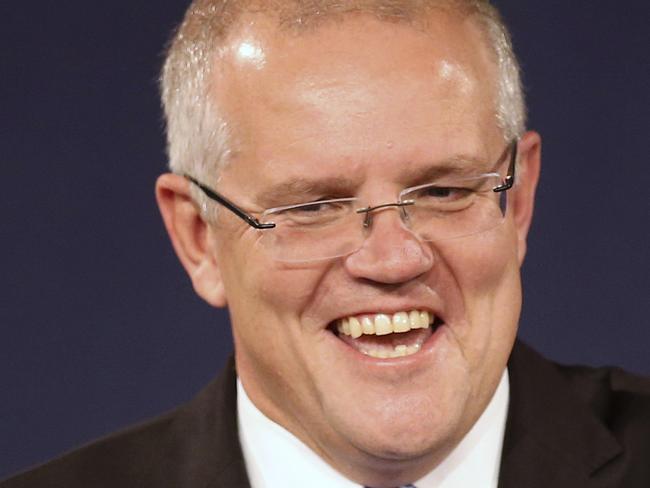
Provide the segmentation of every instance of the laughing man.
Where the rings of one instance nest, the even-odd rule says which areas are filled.
[[[342,488],[414,486],[420,488],[650,487],[650,389],[648,383],[615,370],[558,367],[515,340],[522,299],[520,276],[540,166],[541,135],[525,129],[525,110],[518,67],[506,29],[494,7],[484,0],[309,0],[253,1],[195,0],[170,47],[161,79],[171,172],[158,178],[157,201],[173,245],[198,294],[212,306],[229,308],[235,345],[234,359],[219,377],[190,403],[161,418],[100,441],[0,485],[4,488],[38,487],[187,488]]]

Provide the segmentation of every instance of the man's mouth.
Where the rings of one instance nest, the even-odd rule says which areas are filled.
[[[428,311],[415,310],[386,314],[366,314],[355,316],[350,316],[336,320],[333,328],[338,337],[347,344],[363,354],[376,358],[386,359],[408,356],[416,354],[438,326],[442,323],[434,314]]]

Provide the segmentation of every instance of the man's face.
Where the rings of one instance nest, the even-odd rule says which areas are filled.
[[[358,480],[365,472],[398,479],[400,469],[420,474],[433,467],[470,428],[488,402],[503,372],[515,335],[520,306],[520,234],[510,213],[503,224],[478,235],[432,243],[422,242],[407,229],[395,208],[376,213],[363,248],[342,258],[297,265],[275,262],[259,242],[260,232],[222,210],[214,227],[213,255],[223,281],[234,332],[238,373],[251,399],[268,416],[291,431],[339,470]],[[352,17],[299,34],[281,32],[261,18],[242,23],[218,62],[213,95],[238,138],[232,161],[221,174],[218,190],[250,212],[329,197],[357,196],[370,205],[395,202],[401,189],[419,184],[413,176],[454,160],[488,172],[507,146],[493,116],[496,69],[479,32],[470,22],[441,15],[432,18],[426,32],[401,24],[382,22],[366,16]],[[338,336],[335,325],[339,319],[354,317],[361,319],[412,311],[426,311],[436,318],[433,328],[401,337],[395,333],[378,339],[378,347],[403,341],[408,347],[425,340],[417,353],[388,360],[369,356]],[[308,180],[310,189],[295,184],[289,191],[283,183],[293,180]],[[336,189],[327,182],[337,178]]]

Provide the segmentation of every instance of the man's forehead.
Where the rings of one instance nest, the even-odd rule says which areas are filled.
[[[425,34],[406,25],[397,25],[365,16],[354,16],[339,25],[322,26],[314,31],[295,35],[288,34],[279,29],[271,19],[263,18],[244,23],[230,34],[228,41],[215,60],[212,96],[216,98],[216,106],[235,112],[235,117],[247,109],[241,105],[247,101],[254,105],[266,103],[272,98],[276,110],[293,108],[279,106],[282,93],[286,92],[306,107],[327,99],[329,104],[338,102],[347,105],[350,117],[363,111],[364,97],[374,90],[383,91],[392,78],[399,78],[402,94],[421,93],[419,84],[436,82],[449,88],[449,97],[444,93],[437,93],[439,102],[454,97],[460,89],[470,95],[472,90],[493,89],[495,77],[494,64],[477,28],[442,16],[430,32]]]
[[[359,172],[381,160],[401,165],[409,161],[430,164],[444,157],[450,158],[462,153],[483,158],[491,153],[481,141],[487,133],[484,126],[495,126],[493,95],[494,66],[486,49],[476,48],[483,41],[476,28],[442,13],[431,19],[431,30],[426,32],[404,23],[387,22],[370,15],[352,15],[341,22],[323,24],[300,33],[288,32],[266,17],[250,18],[230,34],[226,48],[218,56],[212,93],[221,114],[232,128],[230,172],[240,173],[237,184],[253,184],[254,176],[246,176],[246,172],[274,180],[271,173],[280,172],[285,176],[296,170],[299,181],[303,170],[314,172],[327,169],[325,177],[344,175],[346,170]],[[298,181],[292,186],[283,185],[275,194],[310,192],[311,182]],[[344,184],[329,185],[335,194],[355,186],[348,178]],[[384,153],[384,147],[393,140],[392,156]],[[282,197],[263,200],[283,204]]]

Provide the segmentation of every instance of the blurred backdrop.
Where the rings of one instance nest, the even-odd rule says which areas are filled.
[[[0,303],[0,478],[125,425],[166,410],[188,399],[217,372],[231,348],[227,313],[210,308],[196,297],[173,252],[155,206],[153,188],[156,176],[165,170],[164,135],[157,91],[157,76],[164,44],[189,3],[185,0],[90,2],[78,0],[38,2],[4,2],[0,8],[0,141],[2,221]],[[570,363],[615,364],[643,374],[650,374],[649,181],[650,61],[648,57],[650,4],[637,0],[614,3],[607,0],[501,0],[497,2],[511,26],[517,51],[522,61],[530,111],[530,125],[544,136],[544,163],[536,215],[524,268],[525,300],[520,335],[551,358]]]

